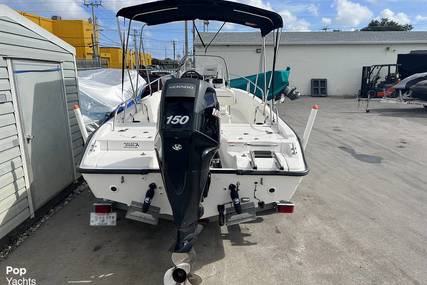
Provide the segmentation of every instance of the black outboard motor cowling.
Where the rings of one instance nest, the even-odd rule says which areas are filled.
[[[178,231],[175,252],[188,252],[192,247],[192,241],[196,239],[199,215],[199,208],[208,178],[211,161],[219,147],[220,137],[219,117],[217,115],[219,108],[215,90],[206,82],[196,79],[169,79],[163,87],[158,120],[158,131],[155,141],[155,147],[163,180],[174,217],[174,221]]]

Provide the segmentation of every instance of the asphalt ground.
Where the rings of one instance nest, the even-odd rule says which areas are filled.
[[[342,97],[317,98],[303,97],[296,101],[287,102],[279,107],[281,116],[302,136],[311,105],[319,104],[321,108],[305,154],[311,171],[304,179],[294,197],[296,209],[294,214],[261,215],[256,222],[221,228],[215,223],[210,223],[200,236],[196,246],[197,256],[195,271],[206,284],[427,284],[427,111],[420,107],[373,103],[369,114],[357,109],[356,100]],[[175,233],[173,223],[162,220],[157,227],[123,219],[113,228],[88,226],[89,214],[93,197],[89,191],[84,191],[49,218],[0,264],[0,284],[8,284],[5,279],[6,266],[21,267],[27,270],[25,277],[35,279],[38,284],[161,284],[165,270],[171,266],[169,248]]]

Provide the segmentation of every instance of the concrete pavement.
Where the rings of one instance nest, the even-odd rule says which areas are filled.
[[[301,136],[312,104],[319,103],[321,108],[306,154],[311,172],[303,181],[294,199],[296,210],[292,215],[261,215],[257,222],[221,229],[212,222],[202,233],[196,247],[197,254],[196,273],[203,278],[203,284],[427,284],[427,110],[417,107],[373,103],[371,113],[357,111],[355,99],[337,98],[303,98],[280,106],[281,115]],[[37,280],[37,284],[161,284],[164,272],[171,264],[168,251],[175,233],[172,222],[162,220],[157,227],[122,219],[115,228],[97,228],[88,226],[92,195],[86,190],[52,217],[6,259],[0,265],[2,285],[6,266],[26,267],[27,275]]]

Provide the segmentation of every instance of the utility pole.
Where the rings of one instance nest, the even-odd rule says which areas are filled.
[[[138,33],[136,29],[134,29],[134,41],[135,57],[135,68],[138,72],[139,71],[140,65],[140,59],[139,55],[140,57],[139,50],[137,44],[137,35]]]
[[[176,41],[174,40],[172,41],[173,49],[173,59],[175,63],[176,60]]]
[[[188,23],[189,22],[185,21],[185,36],[184,55],[186,59],[188,56]]]
[[[195,68],[195,21],[193,21],[192,30],[192,49],[193,63],[192,67]]]
[[[204,32],[208,32],[209,20],[204,20],[203,23],[203,30]]]
[[[99,53],[98,55],[99,47],[99,41],[97,37],[97,22],[95,14],[95,8],[102,6],[102,0],[84,0],[84,5],[87,7],[91,7],[92,18],[93,38],[92,36],[93,46],[93,59],[99,62],[100,65]]]

